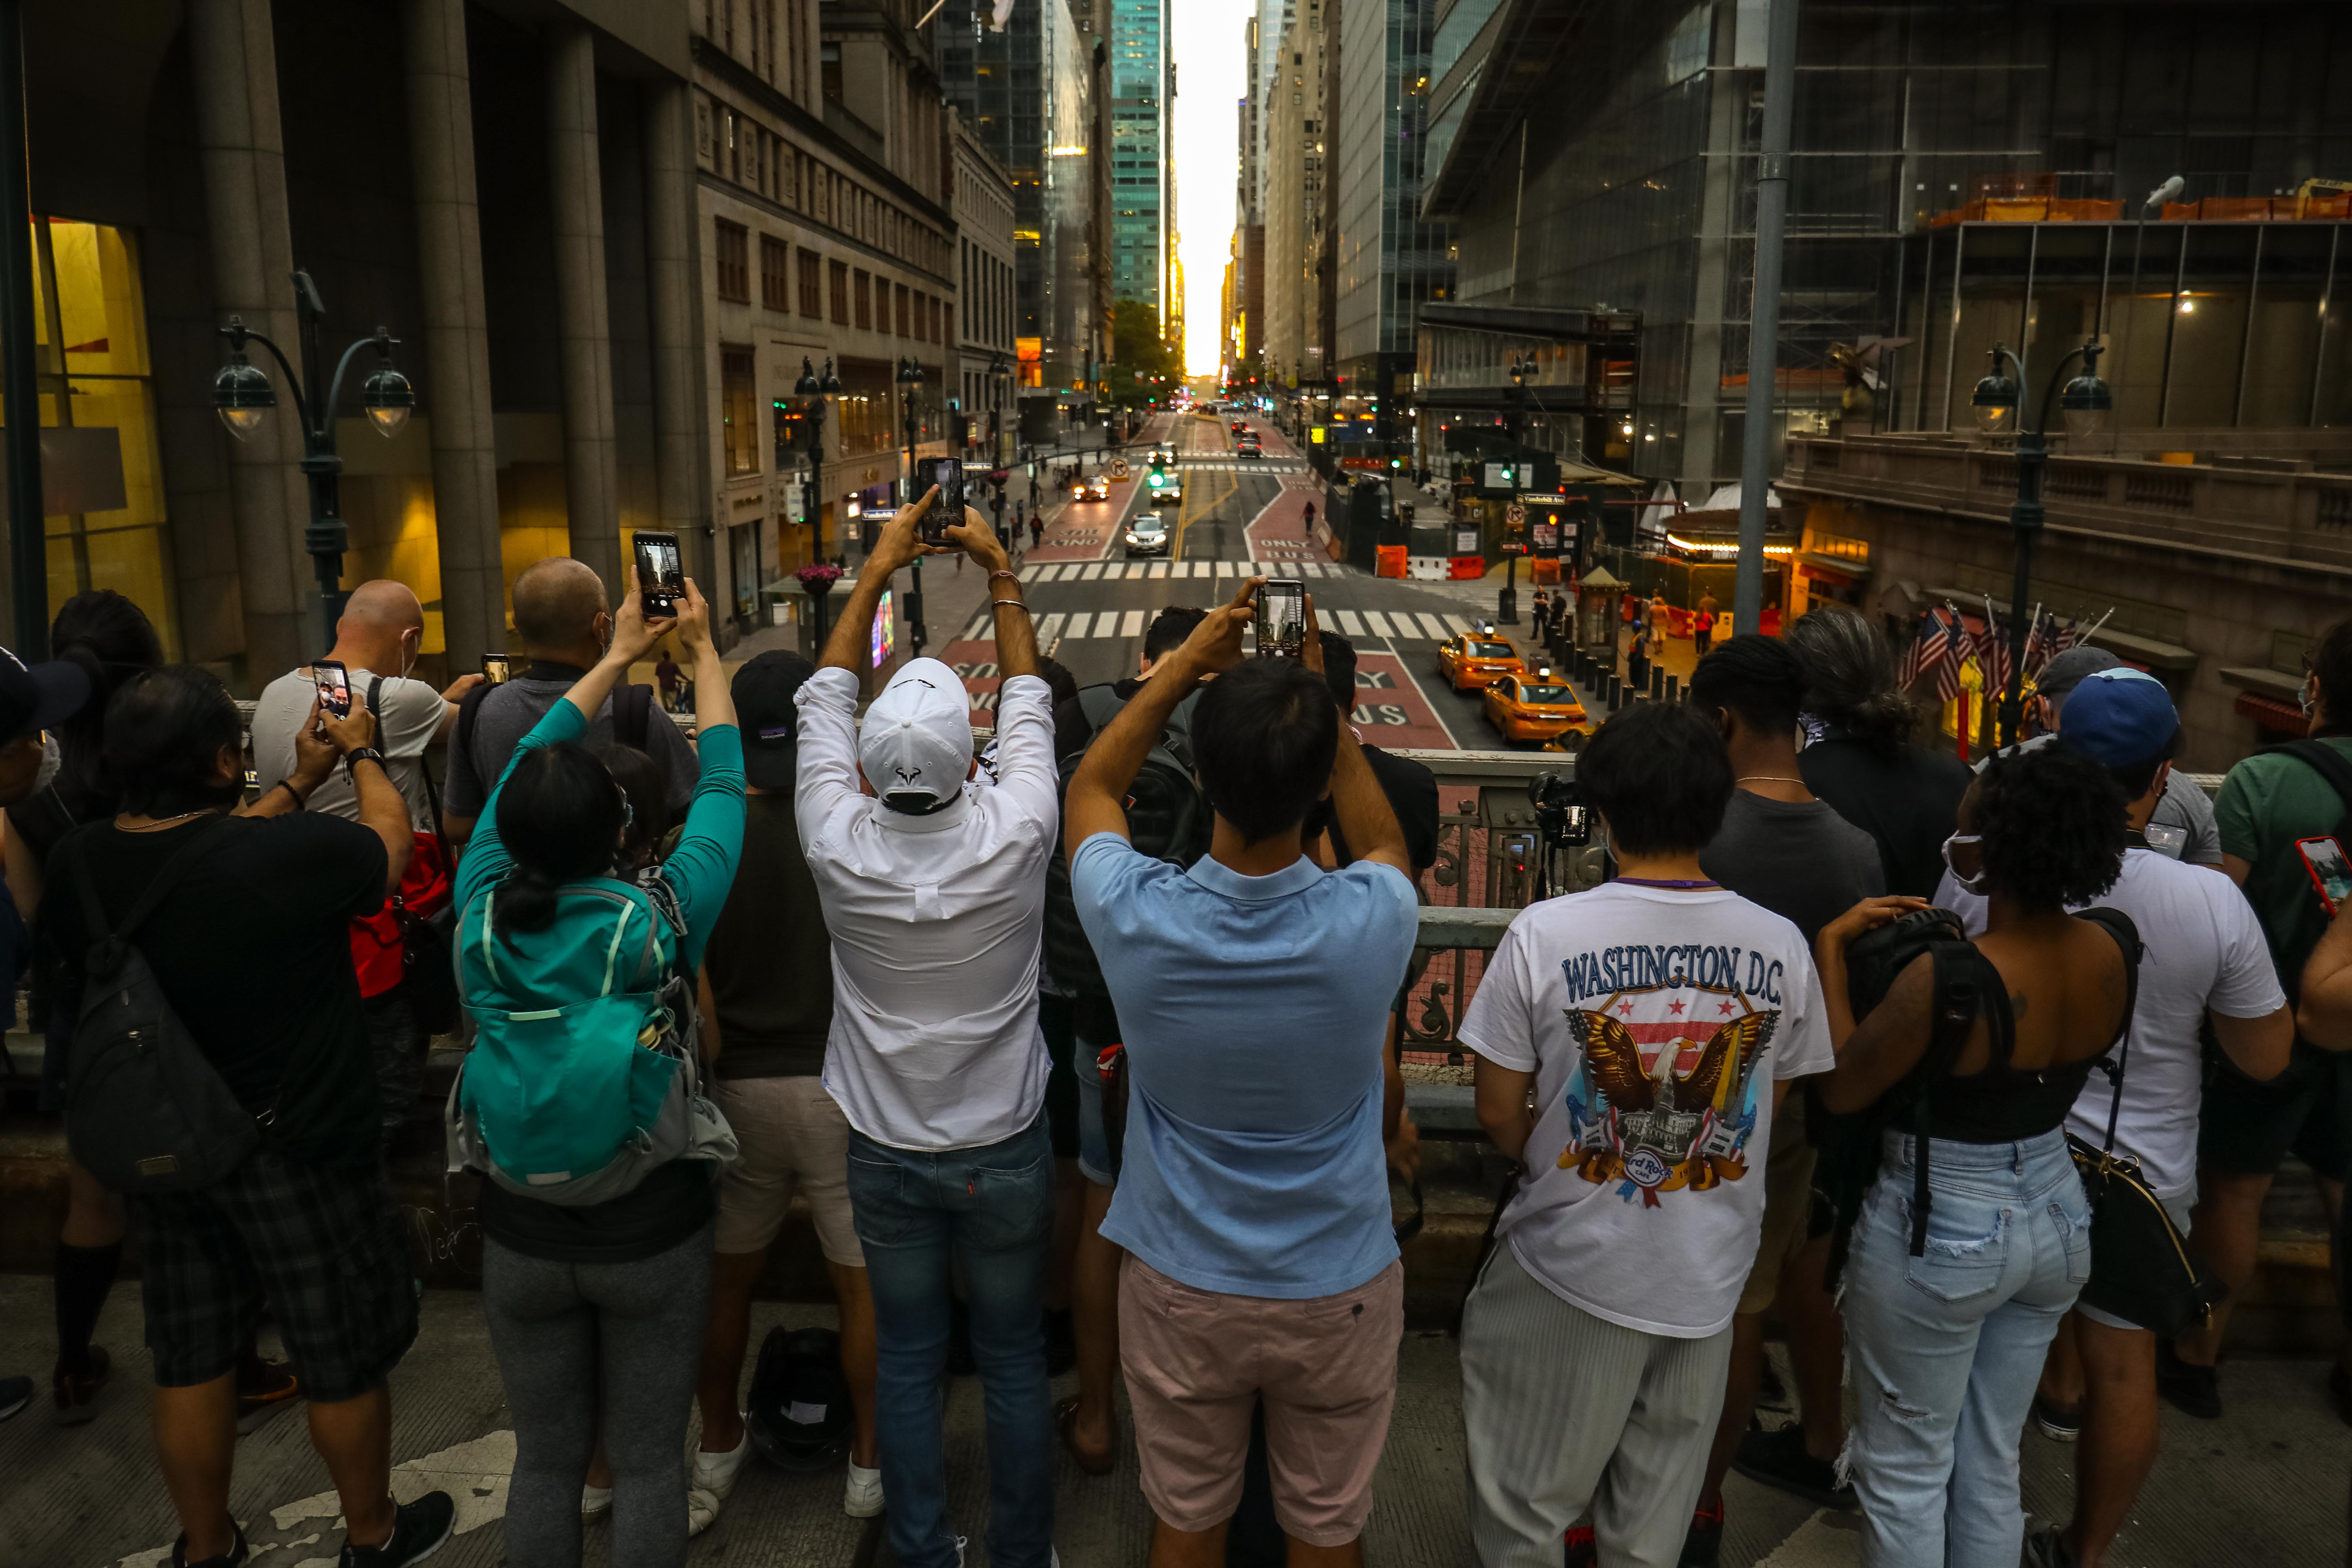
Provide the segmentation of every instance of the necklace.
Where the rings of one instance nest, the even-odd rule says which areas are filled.
[[[1800,777],[1793,777],[1786,775],[1746,775],[1736,779],[1735,784],[1743,784],[1750,782],[1779,782],[1794,783],[1801,784],[1805,782]]]
[[[117,824],[123,831],[137,832],[151,831],[198,816],[211,814],[218,808],[199,808],[167,817],[152,819],[142,826],[135,827],[123,826],[119,818]]]

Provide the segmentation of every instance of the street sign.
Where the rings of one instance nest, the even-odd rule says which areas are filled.
[[[1126,479],[1129,475],[1129,465],[1123,458],[1114,458],[1111,467],[1111,472],[1115,478]]]
[[[1507,524],[1515,528],[1522,526],[1527,522],[1527,510],[1521,502],[1514,501],[1506,508],[1506,520]]]

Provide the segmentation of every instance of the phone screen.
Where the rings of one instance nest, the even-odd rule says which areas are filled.
[[[2336,912],[2352,896],[2352,868],[2339,841],[2331,836],[2299,840],[2297,847],[2331,915]]]
[[[338,718],[349,717],[351,710],[351,698],[346,668],[341,662],[321,660],[315,663],[313,668],[321,710]]]
[[[677,535],[670,532],[638,531],[635,536],[635,548],[640,588],[644,595],[644,609],[647,617],[666,617],[674,614],[676,602],[684,597],[684,579]]]
[[[919,526],[921,542],[935,544],[944,542],[946,528],[961,524],[966,503],[966,489],[962,460],[951,458],[919,458],[917,469],[917,498],[936,485],[940,493]]]
[[[1305,592],[1302,581],[1272,578],[1262,585],[1257,595],[1255,625],[1258,656],[1298,658],[1303,653],[1305,617]]]
[[[507,654],[485,655],[482,660],[482,675],[488,683],[492,685],[504,684],[509,678],[509,661]]]

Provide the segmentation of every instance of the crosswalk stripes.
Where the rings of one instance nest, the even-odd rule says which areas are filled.
[[[1342,609],[1334,612],[1343,634],[1353,638],[1364,637],[1368,634],[1360,616],[1354,611]]]
[[[1094,617],[1090,612],[1079,612],[1071,615],[1065,636],[1073,638],[1082,638],[1090,635],[1090,623]]]
[[[1038,621],[1034,633],[1035,640],[1042,647],[1049,646],[1060,635],[1065,617],[1061,613],[1047,614]]]
[[[1397,635],[1391,630],[1385,616],[1378,611],[1367,610],[1362,612],[1363,617],[1372,635],[1387,639],[1393,639]]]
[[[1471,631],[1472,627],[1465,619],[1457,616],[1448,615],[1442,617],[1444,623],[1454,635],[1464,635]]]
[[[1393,641],[1445,640],[1447,637],[1472,629],[1463,616],[1390,611],[1318,610],[1318,626],[1355,638],[1376,637]],[[1119,611],[1055,613],[1039,616],[1035,627],[1041,647],[1055,639],[1136,638],[1144,634],[1152,612],[1142,608]],[[987,640],[994,636],[992,608],[982,607],[965,624],[955,641]]]
[[[1118,635],[1123,637],[1133,637],[1141,636],[1144,629],[1145,613],[1140,610],[1130,610],[1124,613]]]
[[[1130,581],[1175,577],[1205,577],[1228,578],[1247,575],[1307,578],[1339,578],[1348,575],[1346,569],[1335,563],[1314,561],[1254,561],[1246,562],[1194,560],[1171,562],[1097,562],[1034,563],[1024,570],[1023,581],[1032,583],[1074,582],[1082,580]]]

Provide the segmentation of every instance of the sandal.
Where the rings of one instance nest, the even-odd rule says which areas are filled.
[[[1059,1401],[1054,1407],[1053,1415],[1055,1430],[1062,1446],[1083,1473],[1091,1476],[1108,1475],[1117,1468],[1117,1446],[1115,1426],[1112,1452],[1101,1454],[1090,1454],[1080,1447],[1075,1439],[1075,1425],[1079,1401],[1075,1396]]]

